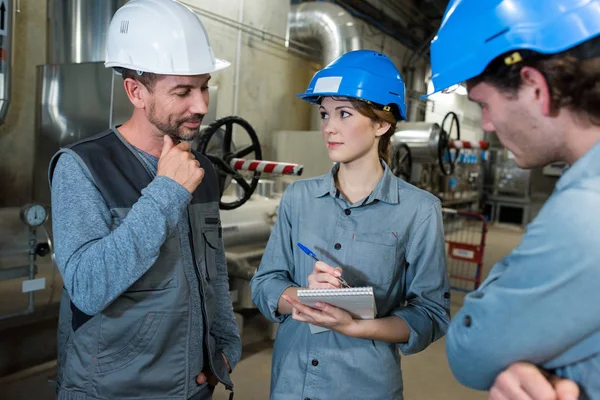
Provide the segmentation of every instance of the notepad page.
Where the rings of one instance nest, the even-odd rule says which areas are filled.
[[[323,302],[343,309],[350,313],[354,319],[374,319],[376,314],[376,306],[372,287],[360,287],[356,288],[322,289],[299,289],[297,293],[299,300],[304,304],[315,308],[317,302]],[[327,330],[326,328],[316,327],[311,324],[311,332],[316,333]]]

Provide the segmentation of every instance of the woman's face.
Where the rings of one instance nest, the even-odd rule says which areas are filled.
[[[335,162],[348,163],[364,157],[371,157],[378,158],[378,148],[379,137],[385,133],[390,125],[386,123],[378,123],[361,114],[353,107],[351,102],[343,98],[335,99],[331,97],[325,97],[322,101],[319,108],[321,115],[321,129],[323,138],[326,143],[330,159]]]

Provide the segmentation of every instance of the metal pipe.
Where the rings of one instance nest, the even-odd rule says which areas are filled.
[[[0,87],[0,124],[4,123],[11,100],[12,56],[13,27],[14,17],[13,9],[14,0],[2,0],[0,3]]]
[[[320,61],[322,65],[326,65],[346,52],[362,48],[362,40],[357,28],[355,19],[345,9],[338,5],[326,2],[306,2],[292,6],[288,18],[288,34],[290,41],[313,42],[321,43],[322,52]],[[317,107],[313,107],[311,118],[311,130],[320,130],[321,117]]]
[[[47,35],[47,56],[49,64],[101,62],[105,59],[106,35],[110,21],[118,8],[125,4],[127,0],[48,0],[47,5],[48,30]]]
[[[240,74],[241,55],[242,37],[242,30],[238,30],[237,43],[236,53],[235,68],[234,90],[233,109],[233,115],[238,115],[239,92]],[[239,12],[238,17],[238,23],[242,24],[243,22],[244,0],[240,0]]]
[[[286,175],[290,175],[301,176],[303,171],[303,165],[291,163],[278,162],[261,160],[248,160],[240,158],[234,158],[230,160],[230,165],[234,170],[253,171],[267,173]]]
[[[441,126],[437,123],[417,122],[404,122],[397,125],[396,131],[392,137],[392,143],[403,143],[410,147],[413,162],[418,162],[426,163],[435,162],[439,156],[438,149],[441,130]]]
[[[29,280],[35,279],[36,269],[35,260],[36,262],[36,248],[37,244],[36,229],[30,229],[29,234]],[[30,291],[28,294],[28,305],[25,311],[28,314],[33,312],[35,307],[34,291]]]
[[[356,26],[356,21],[346,10],[338,5],[326,2],[307,2],[292,6],[288,19],[290,39],[303,42],[319,41],[323,49],[321,61],[324,66],[346,52],[362,48],[362,41]]]

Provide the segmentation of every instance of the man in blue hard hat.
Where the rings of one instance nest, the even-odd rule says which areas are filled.
[[[482,106],[482,129],[497,134],[504,146],[514,154],[517,165],[522,168],[542,167],[554,162],[564,161],[571,166],[558,181],[552,195],[529,226],[518,247],[494,267],[480,289],[466,296],[464,307],[455,315],[447,336],[447,353],[453,373],[462,384],[481,390],[490,390],[491,399],[545,399],[566,398],[551,381],[572,385],[571,398],[600,399],[600,319],[598,315],[600,271],[600,214],[596,211],[600,201],[600,29],[600,0],[451,0],[437,35],[431,43],[432,81],[436,93],[466,81],[470,99]]]

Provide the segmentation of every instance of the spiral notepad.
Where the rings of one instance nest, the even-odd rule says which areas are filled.
[[[299,301],[306,305],[313,307],[319,302],[326,303],[343,309],[347,311],[356,319],[374,319],[376,315],[376,306],[372,287],[356,287],[352,288],[326,289],[299,289],[297,293]],[[316,326],[310,324],[311,333],[320,333],[329,329]]]

